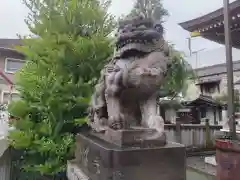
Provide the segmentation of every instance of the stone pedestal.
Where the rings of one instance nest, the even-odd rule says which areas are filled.
[[[145,128],[139,127],[134,127],[130,129],[119,130],[107,129],[104,134],[98,133],[90,133],[94,136],[110,143],[118,146],[123,148],[126,147],[139,147],[143,148],[147,147],[164,146],[166,143],[166,135],[164,132],[159,136],[157,131],[154,129]]]
[[[68,176],[69,180],[89,179],[90,180],[118,180],[122,179],[127,180],[149,180],[147,179],[156,180],[186,180],[185,146],[179,144],[167,142],[165,146],[147,147],[121,147],[115,144],[108,142],[89,133],[85,133],[77,135],[76,159],[68,163]]]
[[[240,146],[239,142],[235,142],[230,140],[220,139],[218,140],[216,140],[216,153],[217,171],[217,175],[216,180],[239,180],[240,178]]]

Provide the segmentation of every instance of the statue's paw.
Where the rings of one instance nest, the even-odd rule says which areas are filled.
[[[166,133],[165,132],[159,133],[160,132],[156,132],[152,134],[149,134],[147,137],[145,134],[145,139],[148,140],[155,140],[166,141],[167,137],[166,138]]]
[[[118,121],[114,122],[110,125],[110,128],[116,130],[123,129],[123,123]]]
[[[156,129],[156,131],[160,134],[162,134],[164,131],[164,121],[162,117],[157,115],[151,115],[148,120],[147,123],[148,127],[155,129]]]
[[[119,116],[115,116],[109,117],[109,126],[110,128],[115,130],[122,129],[124,128],[124,124],[123,120],[120,115]]]
[[[97,122],[94,122],[87,124],[90,125],[91,129],[92,127],[93,132],[102,133],[100,132],[105,132],[106,128],[106,126],[104,126]]]

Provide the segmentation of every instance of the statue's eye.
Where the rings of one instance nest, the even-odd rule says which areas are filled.
[[[161,33],[163,32],[163,28],[162,25],[158,24],[156,24],[155,27],[156,30]]]

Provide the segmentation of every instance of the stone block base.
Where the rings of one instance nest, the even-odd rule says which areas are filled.
[[[122,179],[127,180],[149,180],[147,179],[156,180],[186,180],[186,161],[185,148],[183,145],[168,142],[165,146],[161,146],[152,148],[123,148],[105,141],[90,134],[79,134],[77,137],[76,159],[69,162],[68,169],[68,176],[69,180],[83,179],[96,180],[118,180]]]
[[[154,129],[145,128],[139,127],[133,127],[133,128],[125,130],[119,130],[107,129],[105,133],[101,134],[102,133],[92,133],[92,135],[103,140],[121,147],[140,147],[144,148],[145,147],[164,146],[166,143],[166,136],[164,131],[162,135],[158,136],[158,132]]]
[[[230,140],[226,140],[220,139],[218,140],[216,140],[216,148],[217,148],[216,152],[217,172],[216,180],[240,180],[240,146],[239,142],[235,142]]]

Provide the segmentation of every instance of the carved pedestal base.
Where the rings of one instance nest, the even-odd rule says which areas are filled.
[[[147,147],[164,146],[166,143],[166,137],[165,133],[163,133],[159,135],[157,131],[154,129],[145,128],[139,127],[133,127],[133,128],[125,130],[119,130],[107,129],[105,133],[104,134],[96,133],[92,133],[92,135],[103,140],[116,145],[120,147],[140,147],[142,148]]]
[[[76,160],[69,162],[68,171],[68,176],[69,180],[83,179],[96,180],[118,180],[122,179],[127,180],[145,180],[149,179],[154,180],[185,180],[186,173],[185,154],[185,147],[182,145],[174,143],[167,143],[166,145],[152,148],[142,148],[130,147],[124,148],[114,144],[110,143],[90,134],[78,134],[77,139]]]

